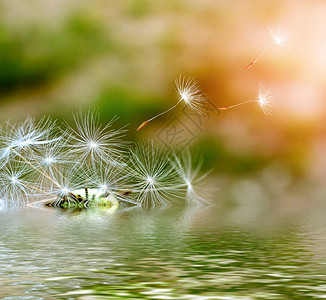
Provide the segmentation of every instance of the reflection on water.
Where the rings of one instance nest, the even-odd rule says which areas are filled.
[[[216,207],[201,209],[175,208],[147,210],[140,208],[127,209],[110,214],[105,211],[88,211],[76,214],[54,210],[22,209],[0,211],[0,299],[129,299],[307,299],[326,298],[326,212],[325,208],[298,211],[292,214],[264,206],[253,206],[245,207],[241,205],[229,208]]]

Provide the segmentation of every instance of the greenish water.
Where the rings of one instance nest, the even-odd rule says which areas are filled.
[[[0,211],[0,299],[207,299],[311,299],[326,298],[326,208],[289,207],[245,206],[241,205],[227,208],[215,207],[200,209],[173,208],[148,210],[140,208],[119,211],[110,214],[104,211],[89,211],[77,214],[48,209],[23,208]]]

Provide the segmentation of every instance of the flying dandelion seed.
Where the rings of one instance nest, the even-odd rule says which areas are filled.
[[[176,91],[180,98],[176,104],[170,108],[155,116],[142,123],[137,129],[138,131],[145,127],[150,122],[168,112],[172,110],[180,104],[178,103],[184,102],[189,108],[195,112],[200,115],[204,114],[206,110],[205,108],[205,104],[207,101],[207,99],[200,89],[198,82],[194,78],[190,78],[186,79],[184,76],[180,75],[175,81]]]
[[[250,69],[253,65],[257,63],[257,62],[264,54],[266,52],[272,47],[276,45],[281,47],[285,49],[288,49],[292,47],[293,40],[291,35],[280,26],[276,26],[268,25],[268,28],[273,40],[270,44],[268,44],[258,56],[255,60],[246,66],[245,70]]]
[[[250,103],[258,103],[261,109],[265,115],[270,115],[274,106],[274,103],[273,96],[271,88],[267,87],[264,83],[261,82],[259,86],[257,97],[257,99],[252,100],[248,100],[234,105],[221,107],[218,107],[218,110],[227,110],[238,107],[239,106]]]
[[[260,83],[260,85],[258,95],[258,101],[261,108],[265,115],[270,115],[274,106],[274,99],[273,94],[271,88],[267,87],[264,83]]]

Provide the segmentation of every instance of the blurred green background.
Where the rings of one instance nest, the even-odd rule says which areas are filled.
[[[113,116],[118,116],[117,126],[129,125],[128,139],[133,140],[153,138],[161,142],[163,131],[175,118],[186,129],[185,144],[204,157],[204,169],[214,168],[221,187],[237,182],[231,190],[234,196],[247,189],[259,194],[258,181],[271,192],[285,190],[293,181],[300,182],[300,187],[315,186],[322,187],[326,171],[326,136],[325,115],[326,71],[325,48],[326,21],[323,13],[326,9],[325,1],[308,1],[286,0],[263,1],[169,0],[160,1],[138,0],[103,1],[39,0],[22,1],[2,0],[0,6],[0,118],[3,124],[8,118],[14,121],[24,120],[27,115],[39,118],[46,114],[62,120],[71,120],[73,111],[91,106],[99,109],[102,123],[108,122]],[[173,80],[180,74],[196,77],[213,105],[220,106],[235,104],[250,99],[255,99],[260,80],[273,87],[277,107],[271,116],[265,116],[256,105],[247,105],[218,115],[210,114],[200,126],[186,114],[182,107],[161,117],[136,134],[136,129],[143,121],[175,104],[177,99]],[[279,47],[271,48],[252,69],[244,71],[244,67],[255,58],[271,40],[267,24],[280,25],[294,36],[294,46],[289,52]],[[304,193],[299,189],[297,195]]]

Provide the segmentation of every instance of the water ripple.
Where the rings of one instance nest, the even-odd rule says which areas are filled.
[[[326,245],[326,218],[317,210],[294,215],[273,213],[273,222],[270,217],[266,225],[265,211],[248,225],[248,218],[244,215],[244,222],[235,219],[231,208],[218,208],[202,210],[175,208],[167,209],[149,210],[138,208],[109,215],[92,211],[74,215],[54,210],[15,209],[0,212],[0,225],[2,229],[0,235],[0,299],[79,299],[83,300],[98,299],[254,299],[309,299],[324,298],[326,294],[326,254],[324,250]]]

